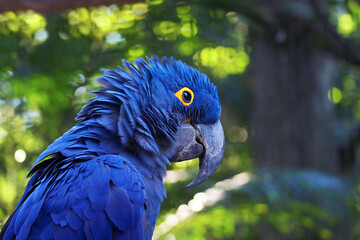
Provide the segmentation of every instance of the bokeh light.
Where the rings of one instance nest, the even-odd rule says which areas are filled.
[[[344,35],[348,35],[355,31],[356,29],[356,23],[353,19],[353,18],[350,14],[346,13],[340,16],[339,15],[338,22],[338,32]]]
[[[335,87],[331,88],[328,92],[328,99],[332,102],[336,104],[340,102],[342,98],[342,93],[340,89]]]
[[[24,150],[20,149],[19,149],[15,152],[14,156],[15,160],[20,163],[24,162],[26,158],[26,154]]]

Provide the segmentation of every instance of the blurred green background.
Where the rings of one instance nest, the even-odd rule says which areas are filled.
[[[52,142],[75,124],[74,117],[91,95],[85,93],[100,87],[93,82],[106,69],[121,65],[121,59],[129,60],[152,55],[175,57],[207,74],[217,86],[222,106],[222,119],[226,140],[226,152],[222,165],[214,176],[205,183],[192,189],[182,189],[197,174],[197,160],[171,165],[165,181],[168,196],[163,203],[153,239],[360,239],[360,180],[358,176],[360,132],[360,0],[262,0],[224,1],[210,0],[178,1],[172,0],[122,1],[98,1],[96,6],[85,5],[74,9],[69,1],[18,0],[6,3],[9,9],[0,11],[0,228],[14,209],[26,186],[26,175],[36,157]],[[17,2],[23,2],[35,10],[19,10]],[[56,11],[48,6],[58,2],[61,10]]]

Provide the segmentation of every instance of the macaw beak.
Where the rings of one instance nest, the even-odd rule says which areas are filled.
[[[208,179],[218,168],[223,158],[225,142],[223,129],[220,120],[213,124],[197,124],[183,123],[178,129],[176,144],[176,154],[169,160],[173,162],[178,162],[192,159],[199,158],[199,171],[195,179],[189,184],[185,188],[196,186]]]

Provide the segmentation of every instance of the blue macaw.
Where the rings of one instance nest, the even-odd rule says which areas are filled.
[[[222,160],[224,149],[224,133],[219,119],[221,110],[216,88],[205,75],[181,62],[173,59],[151,57],[146,61],[142,59],[134,60],[135,64],[122,60],[126,70],[120,67],[105,72],[97,81],[104,88],[94,92],[95,96],[82,108],[76,119],[80,121],[62,136],[53,142],[36,160],[29,173],[30,178],[25,191],[16,208],[5,224],[0,235],[2,239],[151,239],[162,201],[166,194],[163,182],[167,163],[199,158],[199,173],[189,187],[200,184],[213,174]]]

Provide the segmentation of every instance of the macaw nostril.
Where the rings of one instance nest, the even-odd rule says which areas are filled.
[[[203,137],[200,132],[200,130],[196,128],[195,131],[196,129],[195,134],[195,138],[196,142],[204,146],[204,141]]]
[[[197,125],[191,122],[190,123],[193,128],[194,128],[195,132],[195,141],[200,144],[203,145],[204,149],[205,148],[204,141],[204,139],[199,128],[198,129]]]

